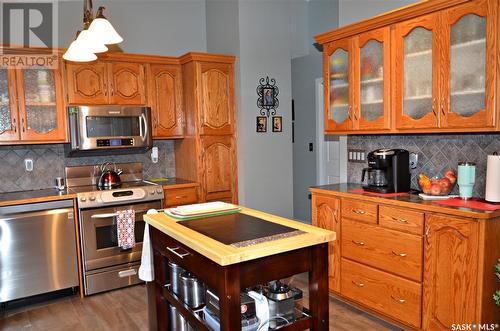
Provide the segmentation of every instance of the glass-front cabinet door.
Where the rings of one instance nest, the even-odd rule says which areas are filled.
[[[372,130],[389,129],[390,125],[390,50],[389,42],[390,38],[390,28],[386,27],[359,35],[354,42],[355,58],[354,73],[355,71],[354,98],[354,115],[355,127],[360,130]]]
[[[9,141],[18,140],[19,138],[18,114],[15,101],[15,78],[14,71],[6,69],[0,69],[0,141]]]
[[[59,72],[53,69],[39,68],[17,70],[17,90],[19,94],[19,109],[21,138],[24,140],[49,141],[65,141],[67,136],[66,131],[66,125]]]
[[[395,51],[393,59],[394,75],[394,107],[396,118],[396,129],[422,129],[437,128],[439,124],[438,102],[439,96],[439,69],[438,26],[439,18],[438,14],[430,14],[397,24],[395,32]]]
[[[441,66],[443,68],[442,89],[440,104],[442,118],[440,127],[458,128],[462,127],[481,128],[494,127],[494,100],[495,44],[495,22],[494,17],[496,0],[484,0],[455,7],[443,12],[443,28],[442,45],[443,62]]]
[[[323,77],[327,77],[324,82],[325,94],[325,132],[330,133],[352,130],[353,126],[352,94],[351,90],[353,80],[352,57],[352,39],[344,39],[325,45],[324,56],[324,69],[326,73]]]

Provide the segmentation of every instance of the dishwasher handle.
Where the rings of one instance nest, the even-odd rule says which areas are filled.
[[[25,204],[12,206],[0,207],[0,216],[5,216],[13,214],[22,214],[35,212],[42,211],[52,210],[56,209],[73,208],[73,200],[62,200],[60,201],[56,201],[39,203]]]

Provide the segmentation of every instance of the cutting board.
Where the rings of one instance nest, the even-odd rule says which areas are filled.
[[[240,213],[209,217],[180,221],[177,223],[190,229],[200,233],[224,244],[229,245],[262,238],[274,236],[297,231],[297,229],[270,222],[263,219]]]

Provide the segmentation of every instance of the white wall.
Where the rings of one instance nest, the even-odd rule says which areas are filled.
[[[417,2],[417,0],[339,0],[339,27],[353,23],[385,12],[411,4]]]
[[[173,56],[178,56],[190,51],[206,51],[206,21],[205,0],[143,0],[139,1],[129,0],[93,0],[94,12],[101,5],[106,7],[104,14],[112,23],[118,32],[123,36],[124,40],[119,46],[124,52]],[[82,29],[82,12],[83,0],[68,1],[59,1],[59,47],[66,48],[74,38],[77,30]]]

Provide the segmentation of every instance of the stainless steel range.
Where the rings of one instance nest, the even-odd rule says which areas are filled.
[[[139,283],[138,272],[141,256],[144,225],[143,215],[150,209],[162,209],[164,195],[162,187],[143,180],[141,163],[127,163],[115,165],[122,170],[120,187],[104,190],[97,187],[101,171],[99,166],[66,167],[66,180],[69,191],[77,195],[79,218],[79,223],[84,282],[84,293],[88,295]],[[135,237],[136,245],[129,249],[121,249],[118,245],[116,218],[118,210],[134,209],[135,213]]]

